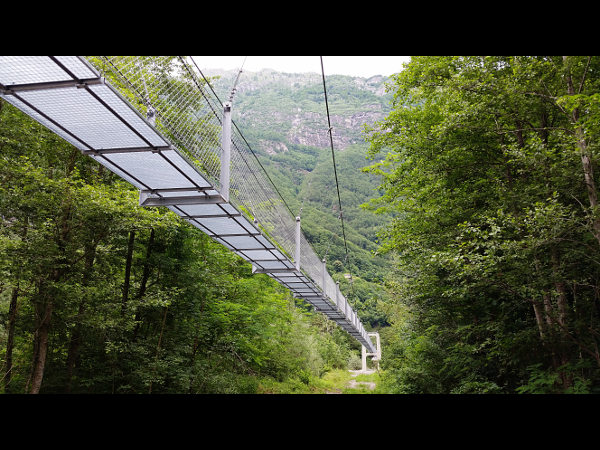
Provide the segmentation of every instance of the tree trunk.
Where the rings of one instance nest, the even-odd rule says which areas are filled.
[[[597,189],[595,185],[592,161],[591,162],[590,153],[585,138],[583,130],[581,126],[577,126],[576,130],[577,143],[580,151],[582,164],[589,201],[595,215],[598,213],[597,209],[599,204],[598,199]],[[575,95],[575,91],[570,71],[568,56],[563,56],[563,61],[568,70],[566,78],[568,91],[569,95]],[[596,217],[592,222],[594,230],[594,235],[600,245],[600,217]],[[579,108],[574,108],[572,115],[573,125],[579,121]]]
[[[545,326],[543,316],[542,306],[539,301],[535,300],[534,301],[533,306],[535,315],[539,330],[542,341],[544,340],[545,330]]]
[[[140,289],[138,293],[137,299],[140,300],[144,297],[147,288],[147,284],[151,271],[150,266],[148,262],[150,258],[154,241],[155,235],[155,230],[152,228],[147,248],[147,251],[145,260],[143,274],[141,282]],[[141,314],[138,306],[135,319],[136,324],[134,332],[133,341],[135,342],[137,339],[140,326]]]
[[[155,235],[155,230],[152,228],[147,248],[147,251],[144,265],[142,281],[141,280],[140,290],[138,294],[138,299],[142,299],[145,294],[146,289],[151,270],[148,262],[150,258],[152,251]]]
[[[33,340],[32,361],[30,374],[25,387],[25,393],[28,393],[32,377],[38,362],[39,341],[38,337],[39,333],[39,328],[34,333]]]
[[[161,345],[164,327],[166,321],[168,309],[168,306],[166,306],[161,328],[160,336],[158,342],[156,355],[155,362],[153,370],[153,376],[154,376],[156,369],[157,362]],[[151,394],[153,380],[151,379],[148,393]]]
[[[557,320],[561,325],[566,326],[568,311],[568,307],[565,282],[560,279],[560,269],[561,259],[557,247],[552,247],[551,252],[553,267],[553,271],[555,279],[555,285],[558,296],[558,315]]]
[[[58,247],[59,259],[59,264],[52,269],[48,284],[40,283],[38,292],[39,300],[36,306],[36,310],[39,323],[36,336],[37,346],[37,357],[34,358],[35,363],[33,367],[31,379],[32,384],[30,394],[38,394],[41,387],[46,360],[48,352],[48,342],[51,319],[54,303],[55,285],[62,277],[67,269],[63,268],[67,263],[66,250],[71,230],[69,223],[72,207],[71,192],[67,190],[62,206],[62,222],[59,235],[55,236],[55,241]],[[79,152],[74,148],[70,159],[66,174],[66,179],[70,176],[74,169],[75,163]],[[46,306],[42,309],[42,304]]]
[[[67,377],[65,391],[66,395],[71,393],[71,385],[74,365],[78,355],[78,350],[81,343],[82,331],[82,323],[85,310],[85,299],[83,299],[80,304],[75,326],[71,337],[67,359]],[[86,249],[87,256],[86,256],[82,282],[84,288],[88,286],[90,281],[93,266],[95,258],[95,251],[97,243],[92,243]]]
[[[5,393],[11,393],[10,383],[12,376],[12,355],[14,344],[14,333],[17,309],[18,289],[18,285],[12,289],[11,300],[9,310],[9,324],[7,345],[6,354],[6,371],[4,387],[5,385]]]
[[[557,319],[558,323],[564,327],[568,326],[567,325],[568,308],[565,282],[560,279],[560,255],[558,250],[556,247],[552,247],[552,254],[553,270],[555,278],[555,287],[558,294],[557,305],[558,303],[558,315]],[[569,341],[564,337],[564,331],[561,330],[560,335],[560,352],[561,366],[571,362]],[[563,381],[563,387],[566,389],[572,386],[572,380],[567,373],[561,372],[561,377]]]
[[[135,231],[131,230],[129,234],[129,238],[127,254],[125,272],[125,276],[123,292],[122,306],[121,315],[124,316],[126,308],[128,299],[130,285],[131,271],[132,259],[134,242],[135,236]]]
[[[38,331],[37,342],[38,340],[38,351],[36,364],[35,364],[32,376],[32,384],[30,394],[38,394],[41,387],[48,349],[48,342],[51,317],[53,306],[53,301],[52,300],[48,301],[41,317],[41,322]]]
[[[558,294],[558,309],[559,313],[558,318],[558,322],[562,325],[566,327],[567,314],[567,310],[566,287],[564,282],[556,282],[555,284]],[[570,342],[564,335],[564,331],[561,330],[560,337],[560,352],[561,366],[571,362],[570,349]],[[567,389],[572,386],[572,378],[567,372],[561,372],[561,377],[563,381],[563,388]]]
[[[558,353],[556,347],[556,333],[554,329],[553,319],[554,315],[554,310],[551,303],[551,298],[550,293],[547,291],[543,293],[545,315],[546,315],[547,328],[550,341],[548,345],[548,349],[551,354],[553,364],[553,368],[556,370],[561,365]]]

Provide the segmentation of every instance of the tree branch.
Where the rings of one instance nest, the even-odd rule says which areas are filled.
[[[541,128],[530,128],[520,129],[502,132],[494,131],[494,133],[499,134],[513,133],[521,131],[527,131],[534,130],[532,131],[551,130],[551,129],[558,130],[562,130],[567,132],[575,136],[575,132],[571,130],[560,127],[543,127]]]
[[[586,67],[584,71],[583,77],[580,84],[578,91],[578,94],[581,93],[582,88],[586,77],[589,66],[591,60],[591,56],[589,56],[588,59]]]
[[[237,354],[233,348],[231,348],[231,350],[238,358],[242,364],[243,367],[247,370],[253,375],[257,374],[256,373],[256,372],[249,368],[244,362],[241,357]]]

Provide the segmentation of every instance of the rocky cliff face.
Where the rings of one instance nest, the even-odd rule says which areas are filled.
[[[303,115],[297,114],[292,121],[292,127],[286,134],[287,139],[292,143],[324,148],[330,147],[330,143],[329,136],[327,132],[327,118],[326,114],[320,115],[319,114],[313,115],[307,113]],[[342,151],[351,144],[355,143],[359,140],[365,140],[359,135],[365,123],[371,125],[378,120],[384,118],[380,111],[364,111],[357,112],[349,116],[333,115],[329,115],[333,129],[333,141],[335,149]]]
[[[281,152],[287,152],[289,151],[287,147],[284,143],[271,141],[267,140],[263,140],[259,140],[261,148],[265,151],[270,155],[274,155]]]
[[[241,72],[233,102],[233,118],[244,134],[253,134],[257,136],[260,150],[270,155],[288,151],[286,144],[298,144],[322,148],[329,148],[328,124],[321,75],[316,73],[289,74],[275,71],[271,69],[264,69],[259,72]],[[366,78],[335,75],[326,78],[330,116],[333,129],[334,149],[342,151],[353,143],[364,142],[363,127],[365,123],[372,125],[388,113],[391,94],[386,94],[384,84],[388,79],[381,76]],[[222,101],[228,99],[238,71],[207,70],[204,75],[221,77],[212,85]]]

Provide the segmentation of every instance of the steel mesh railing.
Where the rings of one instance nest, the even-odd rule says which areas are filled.
[[[219,187],[220,169],[222,107],[183,57],[105,56],[85,58],[145,116],[150,108],[156,113],[155,127],[181,151],[188,156],[190,160],[215,186]],[[232,141],[230,175],[230,201],[250,218],[256,219],[261,230],[275,241],[288,257],[292,257],[295,247],[294,220],[286,209],[283,200],[265,176],[263,171],[236,128],[232,132]]]
[[[156,114],[155,127],[173,144],[189,158],[191,163],[210,179],[209,180],[217,187],[220,173],[221,107],[208,95],[201,82],[188,71],[189,67],[178,57],[111,56],[89,57],[85,57],[142,115],[147,116],[150,107]]]

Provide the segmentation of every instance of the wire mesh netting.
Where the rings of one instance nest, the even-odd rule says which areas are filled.
[[[208,175],[213,185],[218,186],[220,162],[221,107],[211,98],[201,96],[205,92],[204,83],[199,81],[180,57],[173,56],[159,57],[129,56],[103,56],[95,57],[85,57],[101,74],[114,87],[144,116],[152,119],[157,130],[167,138],[170,142],[191,159],[191,163],[204,174]]]
[[[209,90],[204,79],[200,78],[183,57],[177,56],[154,57],[136,56],[106,56],[94,57],[88,56],[87,60],[143,115],[155,115],[155,127],[181,151],[185,153],[196,167],[215,186],[219,186],[220,173],[221,129],[223,107]],[[230,201],[250,219],[256,223],[259,229],[273,241],[286,256],[293,258],[295,243],[294,233],[295,221],[287,210],[283,201],[267,178],[252,152],[236,128],[232,132],[232,142],[230,172]],[[306,262],[318,259],[306,241],[301,252],[307,255],[314,254]],[[309,275],[314,278],[320,269],[309,271]]]

